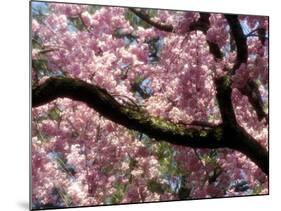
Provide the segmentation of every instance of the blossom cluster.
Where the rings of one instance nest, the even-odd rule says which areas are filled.
[[[32,82],[36,85],[43,84],[48,77],[59,76],[80,79],[105,89],[119,102],[137,106],[153,116],[186,126],[194,121],[200,121],[217,124],[222,122],[216,98],[215,78],[224,74],[233,67],[236,59],[236,52],[230,46],[230,31],[226,20],[222,14],[210,14],[210,27],[206,33],[198,30],[189,31],[190,25],[199,20],[200,14],[196,12],[178,12],[159,10],[150,19],[173,26],[173,32],[169,33],[143,23],[127,8],[55,3],[47,3],[48,10],[39,19],[37,13],[32,15]],[[59,98],[42,106],[32,109],[32,204],[34,208],[83,206],[92,205],[143,202],[180,199],[217,197],[268,193],[268,184],[267,177],[254,163],[241,153],[226,149],[209,150],[175,146],[157,141],[141,133],[127,129],[107,119],[83,103],[64,98]],[[232,78],[232,101],[238,123],[264,147],[268,148],[268,129],[264,122],[259,120],[247,97],[242,95],[239,89],[244,87],[249,80],[254,80],[259,86],[259,90],[265,103],[268,95],[268,41],[264,43],[257,37],[247,37],[247,43],[249,55],[246,63],[242,63]],[[253,16],[239,16],[240,20],[251,30],[255,30],[257,26],[268,28],[268,22],[265,18]],[[216,43],[223,52],[224,59],[215,59],[210,50],[208,42]]]

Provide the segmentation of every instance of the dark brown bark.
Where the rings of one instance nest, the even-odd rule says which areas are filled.
[[[168,32],[172,32],[173,30],[173,26],[171,25],[159,23],[155,21],[151,20],[150,16],[143,12],[135,8],[129,8],[130,12],[131,11],[140,18],[152,26],[153,26],[158,29],[164,31]]]
[[[243,32],[241,25],[239,22],[238,17],[237,15],[224,15],[227,20],[230,27],[231,35],[235,42],[237,51],[237,55],[235,64],[231,72],[232,75],[234,75],[236,71],[240,66],[243,63],[247,64],[248,56],[248,52],[247,39]],[[261,122],[265,117],[267,123],[268,121],[268,117],[264,110],[263,106],[264,107],[260,92],[259,91],[258,87],[254,81],[253,80],[249,80],[246,85],[238,90],[244,95],[248,97],[250,103],[253,107],[257,114],[258,118]]]
[[[217,81],[218,93],[218,99],[224,123],[215,127],[206,129],[188,128],[157,117],[152,117],[144,109],[137,109],[118,103],[106,90],[78,79],[64,78],[56,77],[58,78],[50,78],[40,85],[35,86],[32,90],[32,107],[36,107],[47,103],[60,97],[64,97],[83,102],[103,116],[118,124],[125,126],[126,128],[135,130],[148,135],[156,141],[166,141],[172,144],[196,148],[221,148],[226,147],[237,150],[245,154],[253,161],[266,173],[268,173],[268,155],[267,150],[263,148],[241,128],[237,126],[231,103],[231,90],[225,80],[227,79]]]
[[[32,93],[32,106],[35,107],[45,104],[59,97],[65,97],[85,103],[105,117],[129,129],[133,129],[146,134],[158,141],[164,140],[172,144],[196,148],[221,148],[225,147],[240,151],[246,155],[262,169],[264,173],[269,174],[269,162],[268,151],[252,137],[237,123],[231,98],[232,91],[231,84],[231,77],[242,63],[247,63],[248,53],[246,38],[236,15],[225,15],[231,30],[231,35],[236,44],[237,58],[234,66],[230,74],[215,80],[217,92],[217,98],[222,118],[222,124],[217,126],[197,128],[191,127],[191,128],[155,117],[149,116],[145,110],[133,108],[129,106],[118,103],[107,91],[96,86],[77,79],[63,78],[51,78],[42,84],[33,88]],[[248,96],[250,102],[256,111],[259,118],[264,118],[265,114],[262,109],[263,105],[258,91],[250,80],[246,87],[239,91],[243,94]],[[169,32],[175,31],[172,26],[159,23],[152,21],[148,15],[141,11],[131,8],[130,10],[149,24],[161,30]],[[190,25],[190,31],[199,30],[206,34],[210,26],[208,13],[200,13],[200,17],[198,21]],[[218,45],[207,41],[210,49],[210,53],[217,59],[222,59],[222,54]]]
[[[236,61],[232,70],[232,73],[230,74],[234,75],[236,70],[239,68],[242,63],[247,63],[248,55],[247,41],[246,37],[243,32],[242,28],[239,22],[238,17],[237,15],[225,15],[225,17],[230,27],[231,36],[232,36],[236,44],[237,54]]]
[[[181,125],[177,125],[169,121],[156,117],[149,116],[149,115],[144,109],[137,109],[130,106],[119,104],[107,91],[96,86],[77,79],[65,78],[49,78],[44,84],[34,87],[32,91],[32,107],[36,107],[47,103],[60,97],[64,97],[83,102],[87,104],[90,107],[96,110],[99,114],[108,119],[129,129],[133,129],[146,134],[160,141],[165,140],[173,144],[192,147],[205,148],[215,148],[222,147],[223,145],[221,134],[221,126],[219,125],[216,127],[209,129],[186,128]]]
[[[231,35],[236,44],[237,51],[237,55],[236,62],[231,72],[232,75],[234,75],[236,70],[239,68],[242,63],[247,63],[248,55],[247,40],[244,34],[238,19],[238,15],[225,15],[225,19],[226,18],[230,27]],[[265,118],[268,123],[268,115],[264,112],[262,99],[258,89],[257,89],[252,85],[256,82],[249,81],[246,86],[238,90],[243,94],[248,97],[250,103],[253,107],[257,114],[260,121]],[[130,10],[143,20],[149,24],[160,30],[168,32],[174,32],[173,25],[167,25],[154,21],[145,13],[134,8],[130,8]],[[189,31],[194,31],[198,30],[206,34],[210,26],[209,18],[210,14],[201,12],[199,20],[195,22],[190,25]],[[216,43],[211,42],[207,40],[210,52],[214,57],[216,59],[222,59],[223,55],[219,47]]]
[[[237,121],[232,103],[231,96],[232,93],[230,76],[227,75],[216,80],[215,82],[217,91],[217,95],[216,95],[218,102],[223,122],[223,136],[226,141],[227,147],[241,152],[246,155],[262,169],[264,173],[269,174],[269,157],[267,149],[262,146],[258,141],[254,139],[251,135],[247,133],[245,129],[240,126]]]
[[[147,23],[156,28],[163,31],[170,32],[174,32],[174,29],[172,25],[165,24],[156,22],[156,21],[151,20],[151,18],[144,12],[138,10],[134,8],[130,8],[131,11],[136,15]],[[209,13],[200,13],[200,17],[198,21],[195,22],[190,25],[189,31],[197,31],[195,30],[201,31],[205,34],[206,34],[210,26],[209,17],[210,16]],[[218,45],[212,42],[208,41],[207,42],[209,46],[210,52],[214,57],[216,59],[222,59],[222,55],[223,56]]]

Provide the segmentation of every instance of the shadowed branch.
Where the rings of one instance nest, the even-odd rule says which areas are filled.
[[[223,117],[224,123],[215,127],[204,129],[188,128],[157,117],[150,116],[145,110],[137,110],[125,105],[123,105],[116,101],[106,90],[78,79],[56,77],[47,79],[43,84],[33,87],[32,92],[32,107],[38,107],[58,98],[68,98],[86,103],[90,107],[96,110],[99,114],[108,119],[129,129],[133,129],[146,134],[157,141],[163,140],[172,144],[195,148],[219,148],[226,147],[238,150],[244,153],[258,165],[264,172],[268,174],[268,152],[262,147],[244,131],[232,124],[232,120],[228,121],[228,116]],[[227,87],[220,92],[219,101],[222,114],[231,114],[232,110],[224,106],[229,103],[229,88]],[[218,86],[226,84],[222,81],[218,81]],[[235,141],[231,141],[233,137],[240,138]]]

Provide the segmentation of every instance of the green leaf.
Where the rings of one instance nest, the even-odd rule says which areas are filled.
[[[71,197],[66,191],[62,188],[55,187],[53,191],[54,191],[54,193],[58,194],[58,195],[65,205],[67,207],[72,206],[73,204]]]
[[[116,183],[112,186],[117,190],[112,194],[112,196],[106,198],[105,203],[108,204],[116,204],[120,203],[123,199],[124,195],[124,191],[125,192],[127,188],[127,184]]]
[[[48,64],[48,61],[44,59],[34,59],[36,60],[32,60],[32,67],[37,70],[44,70],[48,69],[47,66],[48,68],[47,62]]]
[[[164,194],[165,190],[164,192],[164,189],[160,183],[159,183],[155,180],[150,180],[147,185],[148,185],[148,189],[152,192],[154,192],[160,194]]]
[[[35,35],[32,37],[32,49],[40,49],[43,44],[43,42],[39,36]]]
[[[140,18],[132,12],[128,10],[128,11],[125,12],[125,18],[130,22],[131,26],[134,26],[132,27],[137,28],[139,26],[145,28],[150,28],[151,26],[151,25],[147,23]],[[145,12],[145,13],[150,16],[150,18],[154,17],[157,13],[157,10],[153,9],[147,9],[143,11]]]
[[[61,116],[60,118],[60,113],[61,111],[56,107],[52,109],[48,112],[48,117],[52,120],[58,121],[59,119],[60,121]]]
[[[253,190],[253,195],[260,194],[262,190],[262,186],[258,185],[259,186],[255,186]]]
[[[81,31],[86,30],[86,28],[82,21],[80,17],[69,17],[70,24],[76,28],[77,30]]]
[[[39,131],[37,135],[38,139],[43,143],[44,143],[48,142],[49,138],[49,136],[41,131],[42,132]]]
[[[88,5],[87,9],[90,14],[93,14],[98,10],[102,8],[102,6],[96,5]]]
[[[122,191],[118,190],[119,191],[116,191],[113,195],[111,199],[112,204],[116,204],[121,202],[123,198],[124,193]]]
[[[106,175],[110,175],[110,173],[113,169],[111,165],[103,167],[102,167],[100,171],[102,171],[100,172]]]

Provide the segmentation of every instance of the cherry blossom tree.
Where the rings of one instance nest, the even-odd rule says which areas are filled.
[[[205,198],[268,194],[269,157],[268,152],[268,17],[154,9],[144,9],[72,4],[32,2],[31,7],[32,68],[31,72],[32,82],[32,207],[37,208],[68,207]]]

